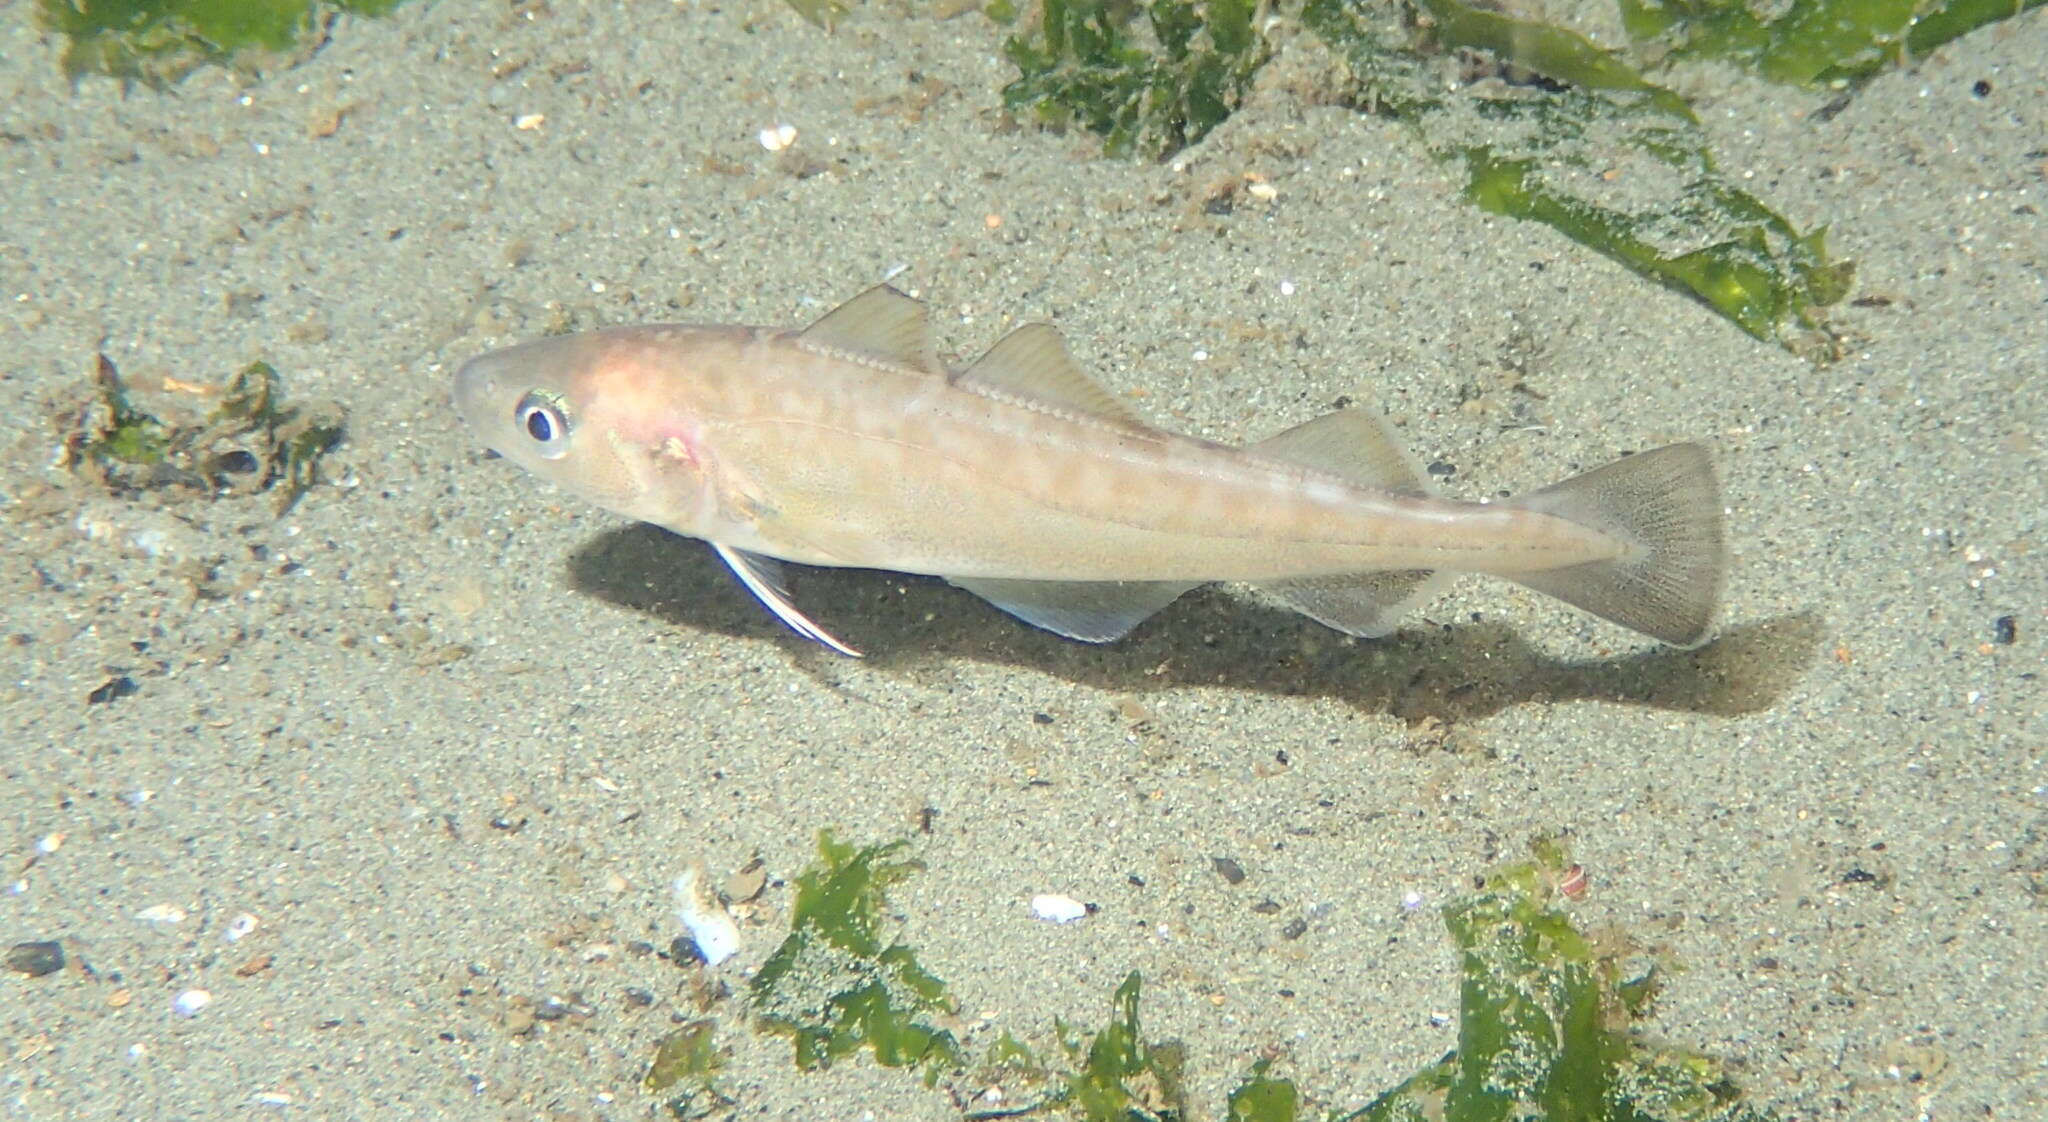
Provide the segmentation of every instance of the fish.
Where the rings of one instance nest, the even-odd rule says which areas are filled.
[[[1353,637],[1382,638],[1460,573],[1508,579],[1670,646],[1697,646],[1710,634],[1728,567],[1722,504],[1711,454],[1700,443],[1677,443],[1634,454],[1525,495],[1481,503],[1442,497],[1375,411],[1344,407],[1242,448],[1170,432],[1149,423],[1075,364],[1059,331],[1044,322],[1021,325],[964,368],[940,361],[924,304],[885,283],[863,292],[802,329],[681,323],[620,326],[528,341],[466,360],[453,375],[452,401],[469,430],[497,455],[608,511],[706,541],[752,594],[797,634],[847,656],[860,654],[798,609],[787,588],[782,563],[889,570],[941,577],[1031,625],[1083,642],[1114,642],[1198,584],[1247,582],[1297,612]]]

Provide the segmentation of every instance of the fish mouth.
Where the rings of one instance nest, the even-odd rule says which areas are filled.
[[[493,424],[487,414],[489,403],[496,396],[497,380],[493,374],[489,355],[469,359],[459,367],[452,381],[451,397],[457,413],[468,427],[488,440],[492,436]]]

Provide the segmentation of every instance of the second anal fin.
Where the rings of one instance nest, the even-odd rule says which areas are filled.
[[[1255,586],[1282,601],[1288,607],[1340,632],[1363,638],[1379,638],[1394,632],[1403,617],[1443,591],[1456,574],[1423,570],[1368,572],[1261,582]]]

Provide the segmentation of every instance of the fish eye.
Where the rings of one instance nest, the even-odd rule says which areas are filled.
[[[531,440],[533,449],[544,458],[558,458],[568,452],[571,427],[559,395],[540,391],[531,391],[521,399],[515,410],[515,425]]]

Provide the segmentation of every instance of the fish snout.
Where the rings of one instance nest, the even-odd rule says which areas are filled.
[[[480,436],[493,437],[489,420],[491,404],[502,395],[496,392],[499,381],[494,371],[493,354],[470,358],[458,368],[452,380],[452,398],[455,409],[466,425]]]

